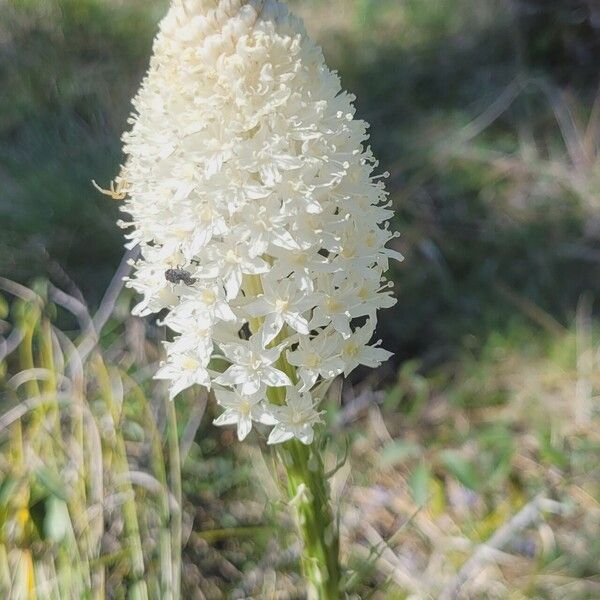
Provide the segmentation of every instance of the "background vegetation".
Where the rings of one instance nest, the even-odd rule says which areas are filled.
[[[396,598],[599,598],[600,522],[598,316],[593,306],[600,290],[600,77],[600,13],[593,0],[329,0],[298,0],[292,2],[357,100],[358,113],[372,124],[372,146],[387,171],[406,261],[394,270],[399,303],[381,319],[381,335],[397,357],[377,373],[359,372],[329,407],[331,437],[327,449],[333,467],[349,438],[351,455],[333,482],[341,504],[345,562],[351,567],[350,589],[357,597]],[[214,431],[202,395],[196,391],[177,400],[178,429],[160,388],[149,379],[160,352],[161,328],[127,316],[132,298],[113,279],[122,255],[121,232],[114,226],[119,204],[93,191],[91,178],[105,185],[119,169],[120,142],[130,102],[146,67],[157,22],[167,6],[164,0],[0,0],[0,273],[8,279],[34,288],[34,293],[3,281],[0,420],[0,588],[15,597],[70,598],[101,589],[110,597],[168,597],[182,569],[183,598],[301,597],[293,528],[272,527],[287,515],[277,502],[277,486],[258,459],[258,443],[238,445],[229,431]],[[184,476],[181,484],[168,475],[180,460]],[[80,566],[65,580],[65,564]],[[178,538],[184,541],[183,557],[177,558]]]

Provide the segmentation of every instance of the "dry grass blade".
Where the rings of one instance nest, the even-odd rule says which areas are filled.
[[[94,340],[79,347],[51,324],[43,297],[4,280],[1,287],[19,297],[14,307],[15,318],[11,334],[21,341],[17,346],[5,345],[3,390],[14,406],[0,414],[0,591],[6,597],[111,597],[124,586],[137,599],[157,597],[175,599],[180,597],[182,493],[178,457],[179,442],[172,403],[166,425],[170,457],[167,461],[162,446],[163,433],[155,423],[154,411],[141,385],[106,362],[97,343],[101,327],[112,311],[121,285],[111,286],[95,323],[83,302],[51,285],[47,287],[49,299],[75,316],[83,331],[83,340]],[[151,471],[144,455],[133,454],[129,429],[137,427],[150,447]],[[20,548],[33,548],[35,552],[23,552]]]
[[[523,530],[539,522],[544,512],[548,512],[556,514],[565,514],[566,508],[564,504],[545,498],[536,498],[529,503],[511,519],[495,532],[489,541],[479,546],[471,557],[460,570],[452,584],[448,586],[440,596],[440,600],[455,600],[458,596],[461,589],[469,579],[479,572],[488,561],[494,560],[495,551],[501,550],[506,546]]]

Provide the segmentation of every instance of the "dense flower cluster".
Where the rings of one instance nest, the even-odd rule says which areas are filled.
[[[354,118],[353,97],[342,91],[338,77],[326,68],[321,50],[307,37],[302,24],[277,0],[178,0],[162,21],[148,72],[135,99],[130,131],[123,136],[127,161],[117,183],[128,193],[124,205],[131,246],[141,245],[141,255],[129,284],[144,296],[134,311],[140,316],[167,310],[164,322],[175,334],[166,346],[167,360],[155,377],[170,380],[171,396],[196,383],[212,389],[224,411],[215,424],[236,426],[242,440],[256,422],[272,426],[269,444],[296,438],[307,444],[313,440],[313,426],[320,422],[319,395],[323,383],[362,364],[373,368],[391,354],[372,343],[377,309],[393,306],[390,285],[383,277],[390,257],[401,258],[385,244],[394,236],[387,224],[391,214],[382,182],[372,175],[377,162],[365,146],[367,124]]]

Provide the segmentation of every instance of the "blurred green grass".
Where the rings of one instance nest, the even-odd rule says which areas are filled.
[[[514,544],[534,540],[534,556],[509,548],[519,559],[485,573],[488,581],[499,581],[517,598],[598,598],[600,476],[598,470],[597,314],[592,303],[600,291],[599,242],[600,104],[598,100],[599,18],[594,3],[575,0],[506,2],[457,0],[296,0],[292,3],[323,47],[329,65],[340,72],[344,86],[356,94],[358,113],[371,123],[373,149],[387,171],[406,261],[394,270],[399,303],[382,317],[381,336],[398,357],[375,375],[359,372],[344,393],[345,406],[384,384],[386,391],[381,406],[360,411],[342,431],[352,437],[356,503],[388,542],[402,526],[394,551],[409,553],[422,569],[433,559],[443,561],[445,575],[460,569],[475,544],[482,542],[538,493],[563,501],[573,509],[568,518],[549,518],[554,545],[543,528],[515,537]],[[146,67],[155,27],[167,4],[161,0],[7,0],[0,4],[0,90],[0,143],[1,274],[25,283],[42,274],[66,289],[78,285],[90,306],[96,306],[122,255],[122,236],[114,225],[119,205],[94,191],[90,179],[106,185],[118,170],[122,132],[133,95]],[[242,575],[258,565],[265,549],[221,532],[209,543],[200,533],[238,527],[228,500],[231,492],[248,493],[247,456],[232,452],[233,440],[207,425],[193,446],[185,492],[196,515],[195,541],[188,544],[189,562],[203,567],[187,574],[211,598],[237,586]],[[385,578],[378,569],[360,579],[359,598],[383,584]],[[402,506],[378,505],[385,493],[408,498]],[[358,545],[347,550],[350,564],[362,562],[358,548],[368,533],[361,531]],[[406,597],[397,581],[383,597]],[[348,413],[331,407],[332,424]],[[118,325],[109,337],[112,344],[124,334]],[[272,517],[264,516],[252,525],[268,526]],[[411,515],[424,502],[427,506],[413,521]],[[445,532],[436,548],[435,527]],[[489,588],[472,597],[493,597]]]
[[[44,272],[60,278],[63,270],[75,279],[94,302],[108,282],[121,254],[121,236],[114,226],[118,208],[92,190],[91,179],[111,180],[120,160],[119,138],[130,109],[130,100],[146,68],[156,24],[163,10],[156,4],[63,0],[49,2],[25,1],[3,2],[0,8],[0,86],[9,92],[0,96],[0,178],[1,184],[0,215],[4,224],[0,252],[5,274],[22,281]]]

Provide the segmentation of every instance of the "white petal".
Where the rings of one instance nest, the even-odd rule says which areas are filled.
[[[285,442],[293,438],[294,434],[290,431],[282,428],[277,425],[271,432],[267,441],[267,445],[271,445]]]
[[[257,393],[261,388],[261,381],[255,376],[251,377],[253,378],[246,379],[242,382],[240,382],[240,392],[244,395],[251,396]]]
[[[262,345],[266,347],[279,333],[283,327],[284,321],[280,314],[272,313],[266,317],[260,330]]]
[[[404,257],[401,253],[391,249],[387,248],[383,248],[383,253],[388,257],[396,260],[400,262],[404,262]]]
[[[238,414],[232,411],[227,410],[213,421],[213,425],[219,426],[232,425],[238,423]]]
[[[306,445],[310,445],[313,441],[314,437],[314,432],[311,426],[303,426],[300,430],[296,432],[296,436],[302,443]]]
[[[172,382],[169,389],[169,396],[172,401],[179,393],[188,388],[191,387],[192,383],[188,378],[183,378],[183,377],[179,379]]]
[[[338,357],[325,360],[320,368],[320,372],[327,378],[332,378],[338,375],[343,372],[344,366],[344,361]]]
[[[227,303],[223,302],[218,302],[215,308],[215,316],[222,320],[227,321],[236,321],[237,319],[236,315],[233,312]]]
[[[217,377],[214,381],[216,384],[228,386],[237,385],[246,382],[249,376],[248,369],[239,365],[235,364],[229,367],[226,371]]]
[[[285,321],[296,331],[302,335],[309,335],[310,331],[307,320],[298,313],[285,313]]]
[[[249,351],[240,344],[236,343],[219,343],[219,346],[223,354],[232,362],[238,362],[243,358],[249,356]]]
[[[275,387],[291,386],[292,384],[289,378],[286,374],[279,370],[272,367],[267,367],[262,371],[261,378],[268,386]]]
[[[253,317],[257,317],[262,316],[270,312],[273,308],[272,304],[264,297],[261,297],[244,306],[244,311],[248,314]]]
[[[226,279],[225,284],[227,299],[231,299],[235,298],[238,294],[242,283],[242,274],[240,268],[234,268]]]
[[[288,250],[300,250],[300,246],[294,239],[289,232],[282,228],[275,231],[277,232],[273,232],[272,241],[273,244]]]
[[[269,265],[264,260],[259,257],[255,257],[244,262],[244,272],[248,274],[259,274],[267,272],[269,269]]]
[[[253,409],[252,417],[256,421],[263,424],[268,425],[275,425],[279,422],[277,420],[269,410],[263,406],[258,406]]]
[[[302,368],[298,370],[298,374],[303,383],[303,384],[300,390],[301,391],[309,390],[315,383],[317,379],[318,375],[316,371],[315,371]]]
[[[238,395],[233,392],[224,389],[216,388],[214,391],[215,397],[219,405],[228,408],[233,408],[239,406],[239,399]]]
[[[373,368],[380,366],[381,363],[389,359],[394,354],[388,351],[381,348],[371,347],[366,347],[361,354],[361,363],[366,366]]]
[[[178,375],[172,364],[168,363],[158,369],[158,371],[154,374],[153,379],[160,380],[168,379],[172,379]]]
[[[240,417],[237,427],[237,434],[239,441],[243,441],[247,436],[250,432],[252,428],[252,421],[249,416],[245,415],[245,416]]]
[[[349,320],[347,316],[343,315],[333,315],[332,320],[333,325],[338,332],[341,333],[344,339],[348,339],[352,335],[352,331],[349,324]]]

